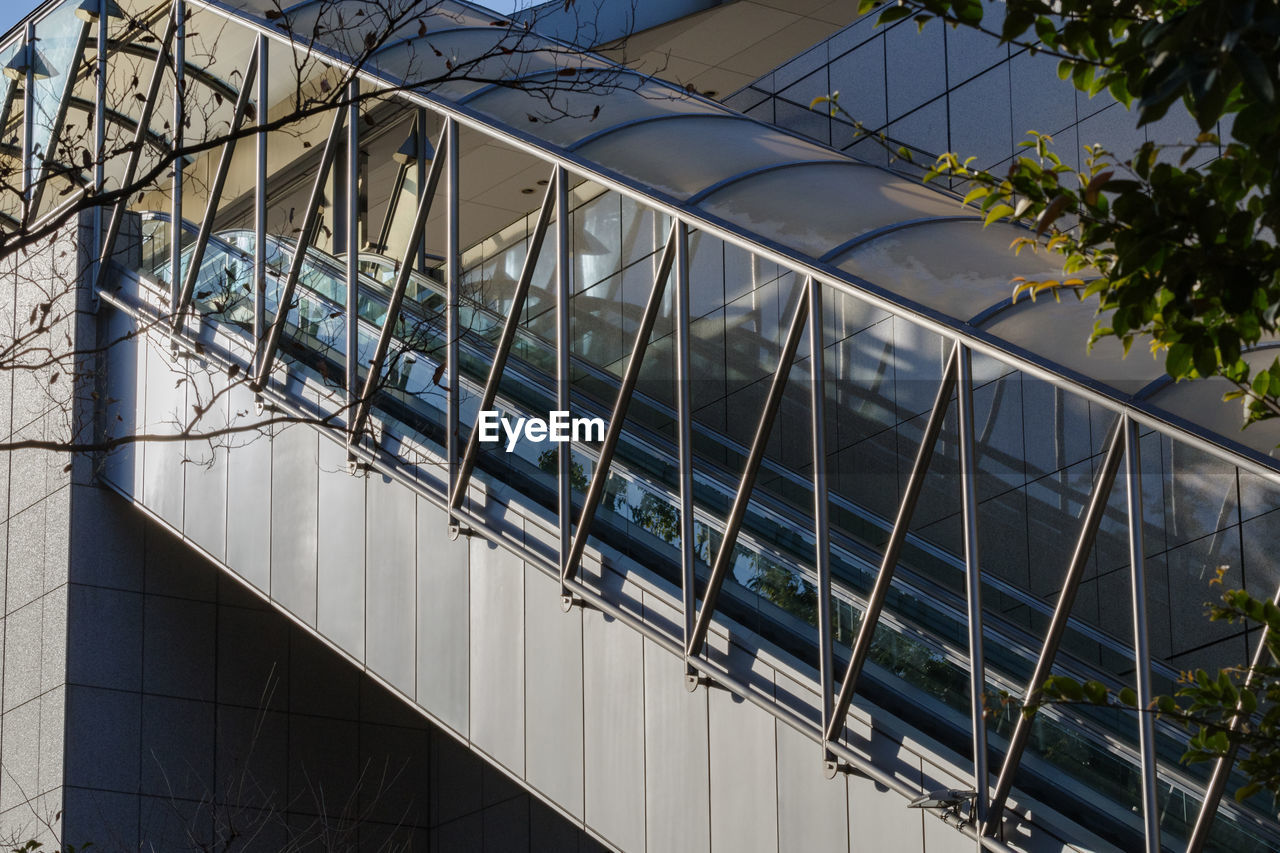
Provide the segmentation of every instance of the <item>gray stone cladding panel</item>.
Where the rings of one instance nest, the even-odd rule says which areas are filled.
[[[319,443],[317,574],[317,627],[320,632],[356,658],[361,660],[365,654],[366,529],[365,522],[366,478],[347,473],[345,449],[333,442],[322,439]]]
[[[777,750],[778,838],[788,847],[800,850],[835,850],[844,846],[851,834],[847,820],[847,801],[846,778],[842,773],[828,780],[821,771],[822,751],[817,743],[782,722],[776,724]]]
[[[416,599],[416,499],[412,492],[374,473],[367,482],[366,535],[366,662],[369,668],[408,696],[415,695],[416,664],[415,619]]]
[[[525,566],[525,665],[529,675],[526,686],[526,780],[572,814],[582,819],[584,796],[583,741],[583,619],[580,607],[564,613],[559,605],[559,583],[534,568]]]
[[[228,505],[228,449],[224,437],[186,442],[187,461],[184,466],[185,484],[185,536],[220,562],[225,559]],[[230,422],[230,400],[227,394],[225,377],[219,373],[211,379],[205,375],[195,375],[190,381],[193,396],[201,404],[216,399],[205,418],[214,427]]]
[[[188,404],[186,376],[173,369],[171,354],[158,342],[148,339],[140,347],[145,350],[147,381],[142,429],[144,433],[161,436],[175,434],[188,422],[190,415]],[[183,529],[184,494],[187,453],[185,442],[173,441],[157,441],[142,443],[143,471],[143,494],[150,510],[178,529]]]
[[[474,536],[470,541],[471,591],[470,604],[470,738],[476,746],[518,774],[523,774],[525,761],[524,724],[525,674],[523,648],[524,627],[523,564],[518,558]]]
[[[227,552],[226,563],[235,569],[238,575],[262,591],[270,590],[273,522],[272,501],[273,438],[266,436],[255,436],[233,449],[229,455],[228,488]],[[252,400],[233,399],[233,405],[252,408]]]
[[[711,836],[713,851],[762,851],[778,849],[775,720],[772,715],[741,698],[722,690],[711,690],[708,694],[710,727],[710,768]]]
[[[583,649],[584,743],[587,823],[623,849],[637,850],[645,848],[645,780],[644,749],[643,648],[642,636],[596,610],[587,610],[583,615]]]
[[[318,434],[308,427],[295,425],[284,429],[273,437],[271,469],[271,597],[307,624],[314,625],[316,617],[316,585],[318,505]]]
[[[710,794],[708,774],[708,690],[701,689],[691,692],[685,688],[683,661],[646,639],[644,649],[646,813],[648,850],[693,851],[707,850],[710,846]]]
[[[423,498],[417,498],[417,675],[416,700],[461,735],[469,733],[469,540],[463,537],[453,540],[447,539],[447,516]]]

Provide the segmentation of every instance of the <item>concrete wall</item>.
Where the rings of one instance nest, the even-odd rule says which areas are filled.
[[[88,477],[85,466],[68,469],[66,455],[34,449],[0,453],[0,508],[6,520],[0,526],[0,566],[4,576],[0,670],[0,838],[21,837],[49,841],[57,836],[64,784],[63,725],[67,694],[65,663],[69,570],[70,503],[73,484]],[[7,348],[0,360],[7,369],[0,371],[0,433],[9,441],[65,441],[82,432],[71,377],[85,364],[65,341],[85,339],[94,326],[78,284],[86,262],[82,240],[86,236],[73,228],[44,244],[6,257],[0,270],[0,336]]]

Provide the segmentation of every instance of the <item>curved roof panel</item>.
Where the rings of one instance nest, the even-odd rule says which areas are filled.
[[[905,224],[901,227],[878,232],[832,259],[836,266],[871,282],[882,282],[904,297],[958,319],[970,320],[1012,296],[1014,278],[1048,279],[1061,277],[1061,269],[1044,255],[1026,251],[1018,255],[1008,250],[1011,236],[1007,228],[979,228],[973,217],[955,218],[960,211],[951,205],[949,218]]]
[[[499,121],[510,121],[512,116],[535,117],[540,124],[538,135],[552,145],[568,148],[596,134],[636,120],[669,115],[692,114],[732,114],[727,110],[709,110],[705,103],[630,71],[606,70],[581,72],[576,86],[555,92],[549,100],[546,92],[499,85],[487,86],[465,102],[469,108]],[[602,98],[600,93],[608,91],[608,98]]]
[[[611,165],[613,169],[677,198],[685,199],[708,187],[741,174],[781,162],[823,160],[848,162],[846,157],[823,147],[780,132],[763,130],[751,120],[728,113],[706,115],[667,114],[663,119],[631,124],[601,135],[576,149],[580,155]]]
[[[1196,424],[1228,437],[1262,454],[1271,454],[1280,443],[1280,418],[1257,423],[1246,430],[1241,429],[1243,413],[1239,403],[1223,403],[1222,396],[1233,387],[1224,379],[1214,377],[1206,380],[1186,381],[1167,385],[1149,396],[1150,402],[1179,418]],[[1273,346],[1245,353],[1243,357],[1253,368],[1266,368],[1280,352]]]
[[[1121,345],[1115,338],[1103,338],[1090,350],[1086,349],[1095,321],[1094,312],[1070,295],[1064,295],[1061,300],[1043,296],[1037,300],[1023,299],[996,315],[983,326],[985,330],[1028,351],[1036,353],[1082,375],[1093,378],[1127,395],[1135,394],[1164,374],[1162,365],[1152,358],[1141,343],[1133,345],[1129,357],[1124,357]]]
[[[766,238],[796,248],[817,259],[854,237],[903,221],[933,216],[953,216],[959,211],[955,200],[885,171],[844,157],[829,164],[803,164],[758,173],[721,188],[704,199],[699,206],[719,217],[741,225]]]
[[[462,98],[487,86],[490,82],[570,68],[602,67],[604,62],[590,57],[567,54],[550,42],[504,28],[486,27],[467,27],[431,33],[392,44],[374,54],[369,61],[370,70],[405,80],[434,81],[426,83],[426,88],[439,95],[454,99]]]
[[[1056,374],[1124,404],[1147,410],[1147,402],[1132,397],[1164,373],[1140,343],[1126,359],[1115,341],[1102,341],[1088,354],[1084,349],[1094,322],[1093,310],[1069,298],[1006,305],[1015,276],[1037,279],[1061,275],[1041,254],[1010,255],[1008,245],[1025,230],[1002,222],[986,228],[951,195],[924,186],[910,178],[847,157],[744,116],[715,103],[516,27],[456,0],[439,0],[426,21],[406,21],[400,29],[406,38],[376,54],[370,67],[393,85],[425,84],[424,94],[444,109],[485,122],[501,135],[635,193],[761,247],[759,251],[829,275],[834,282],[960,334],[979,333],[984,342],[1007,344],[1010,357],[1036,370]],[[1209,401],[1220,393],[1210,382],[1153,392],[1152,406],[1187,419],[1240,452],[1270,454],[1276,437],[1262,428],[1240,441],[1235,407]],[[360,56],[364,48],[348,49],[351,28],[322,26],[334,4],[307,2],[284,12],[295,34],[308,21],[318,45],[336,58]],[[265,30],[288,37],[270,0],[192,0],[246,18]],[[518,80],[540,73],[558,84],[530,93],[513,87]],[[467,80],[437,78],[455,78],[458,67],[468,67]]]

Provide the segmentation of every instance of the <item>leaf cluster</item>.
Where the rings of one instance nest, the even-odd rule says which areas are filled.
[[[1032,229],[1012,247],[1060,254],[1065,274],[1061,280],[1017,281],[1015,294],[1070,289],[1082,298],[1096,297],[1099,316],[1092,338],[1117,337],[1127,350],[1135,340],[1146,339],[1173,379],[1220,376],[1234,386],[1226,396],[1243,401],[1242,423],[1280,416],[1280,361],[1245,354],[1277,333],[1280,322],[1280,258],[1274,238],[1280,219],[1280,108],[1280,0],[1007,0],[1003,22],[988,31],[1008,43],[1058,58],[1060,78],[1092,97],[1105,90],[1135,113],[1138,126],[1152,125],[1181,103],[1200,128],[1194,140],[1150,140],[1134,151],[1112,152],[1100,146],[1087,147],[1083,170],[1067,165],[1053,150],[1051,137],[1032,132],[1005,175],[978,169],[956,152],[941,155],[925,179],[952,178],[966,191],[965,202],[981,206],[988,224],[1008,217]],[[911,18],[921,26],[933,19],[982,29],[990,6],[977,0],[906,0],[879,13],[882,24]],[[835,96],[818,100],[838,110]],[[878,4],[863,0],[864,12]]]

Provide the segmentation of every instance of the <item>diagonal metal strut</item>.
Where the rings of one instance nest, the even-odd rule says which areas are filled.
[[[268,330],[267,336],[256,359],[256,372],[250,386],[255,392],[261,391],[269,378],[280,343],[307,252],[314,238],[318,225],[320,203],[329,172],[340,144],[346,111],[338,108],[326,142],[306,209],[302,226],[284,286],[277,302],[276,316]]]
[[[1127,514],[1131,581],[1131,600],[1133,623],[1136,704],[1139,709],[1147,709],[1151,701],[1151,676],[1146,613],[1145,560],[1141,456],[1138,424],[1126,414],[1121,419],[1125,449]],[[1142,805],[1145,850],[1149,853],[1160,853],[1160,815],[1158,809],[1156,757],[1153,715],[1139,710],[1138,718]]]
[[[167,64],[171,45],[177,28],[176,18],[170,15],[163,33],[154,68],[142,106],[134,139],[120,184],[122,194],[113,211],[106,234],[103,240],[94,289],[99,291],[104,283],[107,263],[113,253],[114,244],[122,224],[131,190],[144,146],[144,141],[149,131],[150,120]]]
[[[251,53],[243,78],[243,83],[235,104],[227,141],[224,143],[214,180],[209,190],[205,213],[188,264],[188,268],[173,312],[172,325],[174,330],[179,329],[193,296],[199,272],[212,230],[214,221],[236,146],[237,135],[242,126],[252,92],[259,61],[259,52],[255,49]]]
[[[812,277],[808,281],[809,311],[811,390],[811,445],[813,464],[815,555],[815,567],[817,578],[817,603],[816,608],[819,650],[819,673],[824,733],[833,711],[833,647],[831,627],[831,586],[829,496],[827,472],[825,393],[825,358],[822,295],[822,284]],[[824,748],[824,761],[834,760]]]
[[[1238,743],[1232,743],[1228,752],[1217,759],[1209,782],[1206,787],[1204,799],[1186,849],[1186,853],[1200,853],[1208,839],[1209,833],[1239,748]],[[1246,690],[1251,687],[1255,679],[1257,669],[1262,666],[1268,655],[1269,629],[1264,629],[1241,689]],[[1231,720],[1229,727],[1231,732],[1237,732],[1244,723],[1247,715],[1242,715],[1243,705],[1237,704],[1237,715]],[[1280,590],[1277,590],[1272,602],[1280,607]]]
[[[1037,704],[1041,698],[1043,685],[1051,673],[1053,662],[1065,631],[1084,571],[1092,554],[1094,542],[1101,522],[1105,514],[1123,456],[1123,436],[1118,422],[1108,441],[1106,456],[1099,472],[1063,582],[1062,588],[1022,704],[1026,706]],[[1031,731],[1033,719],[1019,714],[990,803],[989,816],[981,831],[988,836],[995,833],[1000,825],[1005,804]]]
[[[478,411],[490,410],[496,399],[500,383],[520,324],[536,265],[539,259],[552,214],[556,207],[557,189],[556,183],[562,173],[556,169],[548,184],[544,199],[511,301],[482,395]],[[448,505],[452,509],[458,509],[477,461],[479,438],[478,425],[473,428],[460,462],[458,477]]]
[[[359,400],[350,421],[349,440],[353,443],[362,432],[371,408],[372,398],[380,379],[381,369],[388,353],[402,305],[405,292],[432,205],[445,163],[454,152],[448,149],[452,119],[446,119],[429,173],[427,182],[417,210],[405,251],[402,255],[382,327]],[[456,367],[450,365],[450,382],[456,385]]]
[[[909,527],[951,399],[956,389],[958,370],[958,347],[954,347],[948,360],[941,381],[894,524],[881,561],[876,580],[852,648],[851,657],[832,715],[827,724],[826,739],[830,741],[838,740],[877,626]]]
[[[661,307],[667,283],[675,259],[678,231],[678,221],[672,225],[633,345],[600,451],[598,461],[587,491],[569,553],[561,567],[562,582],[575,578],[598,505],[602,498],[610,467],[637,382],[651,333]]]
[[[957,342],[959,358],[958,415],[960,478],[962,498],[963,544],[965,569],[968,648],[970,682],[969,686],[974,775],[974,818],[976,825],[983,826],[987,820],[989,795],[988,749],[985,703],[985,662],[983,644],[983,612],[981,596],[981,569],[976,486],[977,474],[972,367],[972,353],[968,347]]]
[[[808,319],[810,294],[807,282],[802,285],[801,293],[778,364],[774,374],[742,475],[742,479],[726,522],[723,538],[713,566],[703,598],[703,604],[686,647],[686,656],[692,657],[697,655],[702,646],[716,607],[718,596],[732,564],[736,544],[742,523],[745,518],[756,479],[782,398],[791,368]]]

